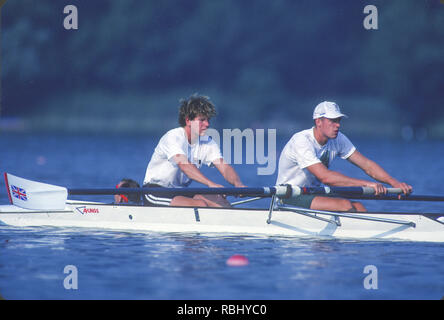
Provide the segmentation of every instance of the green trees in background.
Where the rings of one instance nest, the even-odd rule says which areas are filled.
[[[412,0],[372,1],[378,9],[379,30],[366,30],[363,26],[365,1],[291,0],[257,1],[219,0],[184,1],[176,0],[149,1],[133,0],[93,0],[40,1],[37,6],[30,0],[7,1],[2,11],[2,51],[3,115],[35,113],[54,93],[98,91],[114,93],[151,93],[185,87],[200,89],[215,88],[229,95],[236,93],[253,102],[245,107],[245,115],[252,111],[260,118],[269,118],[271,106],[279,105],[281,113],[295,108],[291,101],[296,98],[314,102],[328,97],[359,96],[372,96],[388,101],[390,105],[401,110],[404,117],[402,121],[415,127],[420,127],[443,116],[444,91],[442,77],[444,68],[444,5],[438,0]],[[76,5],[79,12],[79,30],[65,30],[63,26],[63,7],[68,4]]]

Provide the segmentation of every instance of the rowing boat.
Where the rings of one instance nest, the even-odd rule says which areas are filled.
[[[278,208],[273,210],[270,217],[270,210],[264,209],[238,208],[198,208],[176,207],[150,207],[96,203],[75,201],[67,201],[65,209],[61,210],[33,210],[20,208],[14,205],[0,205],[0,221],[5,224],[15,226],[44,226],[100,228],[120,230],[166,232],[185,232],[258,235],[298,236],[366,239],[395,239],[415,241],[425,241],[444,242],[444,215],[432,214],[427,215],[417,214],[372,213],[360,214],[341,213],[306,210],[299,208]]]
[[[263,189],[263,194],[249,200],[238,201],[241,203],[270,196],[271,204],[269,208],[240,208],[235,206],[230,208],[148,207],[138,205],[116,204],[65,199],[62,207],[34,208],[25,208],[12,199],[12,204],[0,205],[0,224],[15,226],[39,226],[101,228],[117,230],[165,232],[173,232],[287,236],[350,239],[391,239],[398,240],[444,242],[444,213],[373,213],[355,213],[320,211],[281,205],[278,197],[291,196],[291,192],[286,189],[272,187]],[[26,188],[21,188],[22,198],[35,196],[46,192],[33,192],[31,186],[39,188],[41,183],[27,180]],[[9,182],[14,179],[14,183],[7,183],[8,192],[23,181],[9,174]],[[99,193],[122,193],[122,190],[110,189]],[[251,190],[242,188],[244,193],[258,194],[260,190]],[[221,188],[224,193],[234,192],[232,188]],[[44,185],[52,187],[52,193],[56,193],[56,186]],[[16,199],[17,194],[10,194],[10,198]],[[50,199],[46,193],[45,202]],[[204,188],[213,192],[212,188]],[[78,189],[72,193],[80,193]],[[128,188],[125,193],[132,191]],[[142,188],[137,192],[144,192]]]

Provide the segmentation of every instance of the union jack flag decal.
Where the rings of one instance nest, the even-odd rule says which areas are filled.
[[[13,185],[11,185],[12,195],[16,198],[20,200],[26,201],[28,200],[27,197],[26,191],[24,189],[17,187]]]

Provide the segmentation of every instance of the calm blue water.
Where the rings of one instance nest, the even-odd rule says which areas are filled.
[[[444,244],[385,241],[346,241],[273,237],[213,236],[194,234],[174,234],[115,232],[99,230],[44,228],[23,228],[0,226],[0,295],[7,299],[441,299],[444,295]],[[139,181],[143,179],[146,166],[158,137],[112,136],[6,135],[0,135],[0,170],[34,180],[70,187],[113,187],[122,177],[130,177]],[[413,184],[416,194],[440,194],[444,169],[444,142],[407,142],[355,140],[360,151],[379,163],[395,176]],[[369,210],[427,211],[436,212],[444,210],[440,204],[379,202],[365,202]],[[274,185],[276,176],[257,176],[255,165],[235,165],[246,185]],[[64,273],[64,268],[71,265],[77,267],[78,289],[65,289],[64,281],[71,273]],[[363,285],[368,274],[363,271],[367,265],[374,265],[377,270],[376,281],[377,289],[366,289]],[[225,261],[234,254],[243,254],[251,261],[247,267],[228,267]],[[360,171],[345,161],[338,160],[332,167],[350,175],[365,177]],[[8,201],[2,181],[0,187],[0,203],[4,204]],[[222,183],[213,168],[205,173]],[[279,151],[288,137],[278,143]],[[112,201],[111,197],[103,197],[102,201]]]

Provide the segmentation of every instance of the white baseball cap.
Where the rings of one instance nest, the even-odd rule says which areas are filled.
[[[313,114],[313,119],[315,119],[323,117],[331,119],[339,118],[340,117],[344,117],[349,118],[344,114],[342,114],[338,105],[334,102],[325,101],[320,103],[315,107]]]

